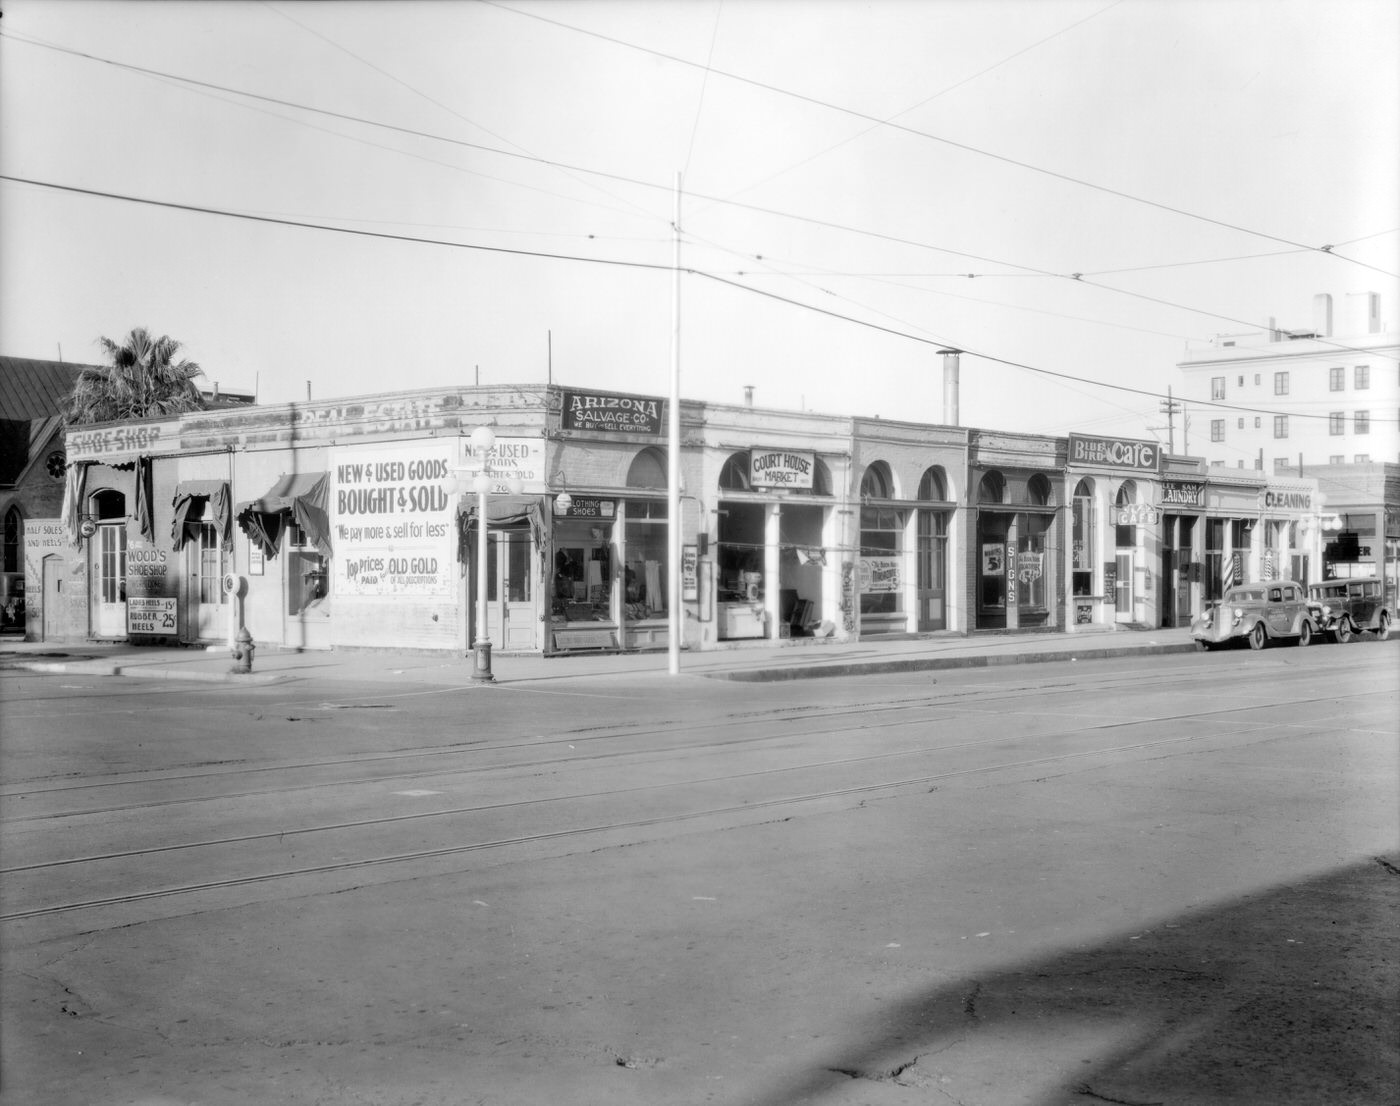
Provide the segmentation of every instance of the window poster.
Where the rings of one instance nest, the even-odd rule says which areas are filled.
[[[698,565],[697,546],[687,545],[682,548],[681,567],[682,599],[686,601],[696,601],[698,594],[697,563]]]
[[[1001,575],[1005,567],[1005,547],[1003,543],[983,543],[982,548],[982,575]]]

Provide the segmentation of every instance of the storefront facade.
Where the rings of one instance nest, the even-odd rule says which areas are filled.
[[[846,640],[906,635],[1182,624],[1234,574],[1320,572],[1322,528],[1308,481],[1282,482],[1160,455],[1153,444],[1073,435],[1067,439],[699,402],[682,403],[678,553],[671,553],[666,402],[659,397],[539,386],[430,390],[269,408],[249,407],[71,431],[61,548],[45,552],[44,586],[67,617],[68,638],[211,644],[231,641],[241,620],[259,645],[309,649],[366,648],[465,651],[483,637],[502,653],[665,649],[676,599],[682,648],[711,649],[803,638]],[[485,492],[485,604],[477,596]],[[471,445],[478,427],[493,431],[485,454]]]
[[[702,461],[694,486],[697,524],[693,546],[697,568],[695,614],[702,648],[816,636],[846,639],[857,633],[850,590],[842,590],[850,560],[843,490],[851,472],[851,421],[836,417],[714,404],[705,406],[703,426],[697,427]]]
[[[1382,580],[1385,607],[1394,612],[1400,599],[1400,463],[1366,463],[1331,466],[1317,470],[1322,532],[1321,579],[1377,577]]]
[[[965,563],[965,579],[970,586],[968,604],[973,630],[1027,630],[1064,629],[1067,616],[1063,586],[1067,537],[1063,494],[1065,465],[1064,439],[971,431],[969,447],[968,505],[973,518],[973,537]]]

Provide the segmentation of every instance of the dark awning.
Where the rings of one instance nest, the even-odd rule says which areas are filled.
[[[178,483],[172,502],[173,506],[172,537],[174,549],[178,551],[184,547],[190,536],[188,527],[189,517],[196,507],[206,502],[211,504],[213,513],[221,544],[226,550],[232,547],[232,507],[228,482],[224,480],[186,480]]]
[[[283,475],[261,498],[238,504],[237,515],[239,525],[269,558],[275,556],[288,513],[310,541],[328,558],[332,554],[327,510],[329,475],[325,471]]]
[[[541,496],[493,496],[487,498],[487,519],[489,528],[500,528],[523,524],[529,527],[537,549],[543,557],[545,537],[543,508]],[[459,560],[465,561],[470,535],[476,531],[478,512],[478,496],[463,496],[458,509],[459,537]]]

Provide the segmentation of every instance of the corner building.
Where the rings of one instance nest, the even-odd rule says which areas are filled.
[[[670,623],[667,411],[661,398],[553,385],[442,388],[276,406],[237,408],[69,431],[65,505],[54,526],[66,536],[52,573],[82,587],[63,625],[43,630],[56,639],[212,644],[231,641],[241,618],[258,646],[466,651],[478,639],[478,528],[486,531],[486,636],[500,653],[665,649]],[[1295,529],[1256,535],[1266,483],[1261,474],[1229,472],[1227,486],[1192,458],[1164,458],[1155,443],[1008,434],[951,426],[684,401],[680,414],[680,614],[683,646],[694,651],[944,633],[1077,631],[1177,624],[1209,596],[1225,560],[1248,548],[1248,571],[1319,564],[1307,498],[1279,500]],[[1218,550],[1209,537],[1216,517],[1250,523]],[[495,441],[486,459],[473,454],[470,436],[477,427],[490,427]]]

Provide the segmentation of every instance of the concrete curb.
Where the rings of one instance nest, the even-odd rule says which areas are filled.
[[[138,678],[193,682],[215,682],[272,684],[294,680],[294,675],[276,672],[240,674],[230,672],[208,672],[172,669],[163,667],[137,666],[100,661],[76,661],[72,662],[5,662],[0,668],[46,674]]]
[[[999,655],[980,654],[976,655],[839,663],[797,667],[743,670],[703,673],[707,678],[743,682],[763,682],[857,675],[871,673],[893,673],[1009,666],[1025,664],[1105,659],[1128,656],[1161,655],[1195,652],[1194,643],[1151,646],[1128,649],[1085,649],[1072,652],[1056,651]]]

